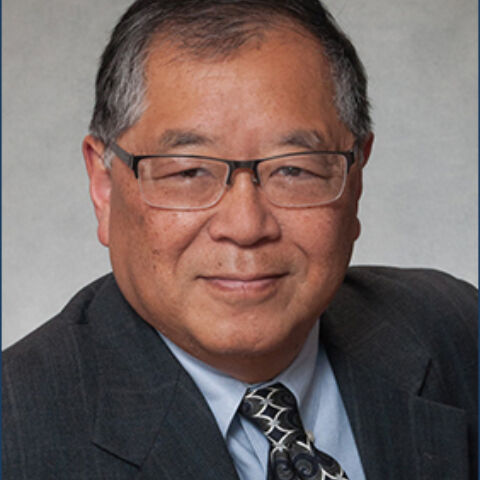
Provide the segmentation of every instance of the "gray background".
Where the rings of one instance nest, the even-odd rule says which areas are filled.
[[[361,213],[363,231],[354,255],[353,263],[435,267],[477,284],[477,1],[470,0],[327,0],[327,4],[356,45],[369,73],[376,139],[372,156],[365,172],[365,185]],[[98,58],[115,22],[131,0],[3,0],[3,143],[2,148],[3,252],[3,345],[8,346],[58,312],[70,297],[86,283],[109,270],[108,252],[97,242],[95,217],[88,196],[88,185],[80,149],[93,103],[93,84]]]

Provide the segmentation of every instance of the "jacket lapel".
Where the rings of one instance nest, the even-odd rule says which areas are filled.
[[[151,479],[156,478],[182,480],[219,478],[226,479],[238,479],[224,442],[207,404],[191,379],[174,358],[157,333],[136,314],[123,298],[113,278],[107,282],[90,307],[86,317],[91,336],[89,343],[92,347],[97,389],[92,440],[95,445],[112,455],[112,461],[122,460],[137,468],[137,479]]]
[[[395,327],[385,319],[376,317],[376,312],[356,307],[355,311],[349,311],[349,299],[339,298],[322,318],[321,336],[334,371],[354,435],[367,480],[385,479],[394,480],[417,478],[468,478],[468,463],[460,464],[455,459],[467,459],[467,430],[465,411],[431,401],[420,396],[432,368],[430,357],[410,330]]]
[[[171,407],[158,432],[156,445],[144,463],[138,479],[162,478],[176,480],[206,479],[219,478],[229,480],[239,480],[224,442],[202,397],[180,381],[173,395]]]

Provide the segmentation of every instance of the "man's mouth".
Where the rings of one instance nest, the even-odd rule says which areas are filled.
[[[277,286],[286,275],[286,273],[276,274],[259,274],[249,275],[227,274],[208,276],[200,276],[199,278],[205,281],[205,282],[209,287],[226,293],[250,295],[255,295],[269,292]]]

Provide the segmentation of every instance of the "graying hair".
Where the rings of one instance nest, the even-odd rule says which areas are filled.
[[[101,140],[106,147],[137,122],[146,108],[144,71],[152,39],[160,37],[187,51],[189,55],[201,58],[224,58],[235,53],[240,47],[252,39],[261,39],[264,32],[281,20],[286,20],[302,27],[317,38],[329,63],[335,87],[335,103],[341,120],[353,134],[357,141],[363,141],[371,130],[370,106],[368,102],[366,73],[353,45],[323,5],[318,0],[137,0],[131,5],[114,28],[109,42],[102,55],[96,82],[96,100],[90,127],[91,134]],[[106,153],[104,160],[109,167],[112,156]]]

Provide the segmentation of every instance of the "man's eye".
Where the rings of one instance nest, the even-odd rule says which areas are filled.
[[[208,171],[202,168],[192,168],[190,169],[181,171],[176,174],[184,178],[194,178],[202,176],[208,175]]]
[[[193,168],[179,169],[173,169],[169,171],[157,172],[157,175],[152,175],[152,179],[159,180],[170,180],[168,181],[187,179],[205,179],[212,175],[211,174],[208,169],[198,167]]]
[[[272,173],[272,177],[274,175],[280,175],[286,177],[292,177],[311,176],[315,174],[312,172],[296,166],[284,166],[279,168]]]
[[[298,176],[302,173],[302,169],[301,169],[297,167],[287,166],[280,169],[279,168],[279,173],[281,173],[286,176]]]

